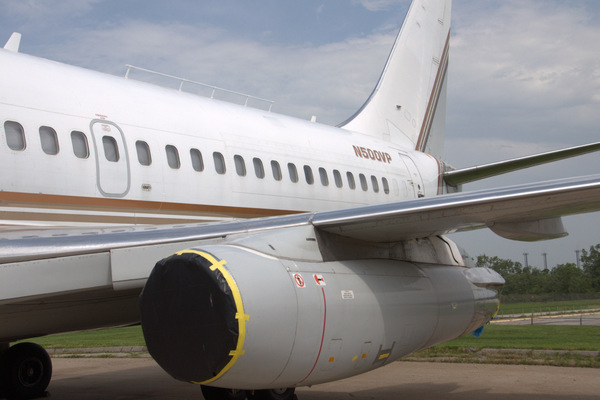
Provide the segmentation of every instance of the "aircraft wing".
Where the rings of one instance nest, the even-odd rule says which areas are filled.
[[[406,201],[338,210],[218,223],[177,225],[122,227],[106,229],[49,229],[33,231],[20,229],[0,231],[0,264],[30,262],[91,254],[110,253],[115,260],[120,253],[142,248],[146,259],[154,257],[154,261],[185,247],[213,239],[255,234],[271,230],[312,225],[317,229],[342,236],[369,242],[394,242],[487,227],[504,237],[519,240],[541,240],[564,236],[560,216],[600,210],[600,174],[587,177],[564,179],[502,188],[452,194]],[[136,258],[123,261],[128,279],[146,278],[142,270],[149,272],[154,263],[137,268]],[[6,277],[19,269],[0,268],[0,293],[6,294],[17,290]],[[112,261],[112,282],[119,273],[114,266],[119,262]]]
[[[324,212],[315,214],[312,223],[319,229],[344,236],[367,241],[384,242],[392,242],[448,233],[464,230],[488,227],[501,236],[511,239],[532,241],[549,239],[567,235],[560,222],[560,216],[600,210],[600,174],[589,177],[566,179],[494,189],[459,193],[398,203],[394,203],[344,210]]]
[[[517,229],[541,221],[550,221],[564,215],[600,211],[600,174],[586,177],[573,178],[470,192],[464,192],[406,201],[311,213],[217,223],[121,227],[104,229],[51,229],[35,230],[19,228],[0,231],[0,264],[60,257],[145,246],[172,245],[178,246],[186,242],[192,242],[243,234],[249,235],[268,230],[305,225],[312,225],[319,230],[369,242],[393,242],[486,227],[500,231],[502,227]],[[552,238],[540,232],[529,238],[514,237],[497,232],[502,236],[518,240],[540,240]]]

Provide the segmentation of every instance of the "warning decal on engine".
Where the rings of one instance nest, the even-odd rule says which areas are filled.
[[[345,300],[351,300],[355,298],[354,295],[353,290],[341,290],[342,299]]]
[[[325,280],[324,279],[322,275],[314,274],[313,277],[315,281],[318,286],[326,286]]]
[[[293,275],[293,277],[295,282],[298,287],[303,288],[305,287],[305,282],[303,278],[300,274],[297,273]]]

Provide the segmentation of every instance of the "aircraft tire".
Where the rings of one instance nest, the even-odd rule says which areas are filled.
[[[202,393],[205,400],[246,400],[246,391],[242,390],[220,388],[201,385],[201,389]]]
[[[52,364],[49,356],[42,346],[32,343],[19,343],[9,348],[2,356],[0,363],[0,374],[2,381],[3,394],[7,399],[22,400],[31,399],[45,396],[47,387],[51,379],[52,373]]]
[[[295,388],[285,388],[281,389],[257,390],[251,395],[247,395],[250,400],[292,400],[296,399],[295,393]]]

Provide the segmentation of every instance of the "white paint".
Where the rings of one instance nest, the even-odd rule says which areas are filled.
[[[390,190],[411,180],[404,164],[396,156],[388,163],[356,157],[353,145],[395,154],[389,142],[341,129],[213,100],[6,51],[0,49],[0,61],[5,71],[0,78],[0,115],[2,122],[15,121],[23,125],[27,147],[22,151],[10,150],[5,140],[0,140],[0,168],[11,173],[0,175],[0,188],[6,192],[65,196],[92,199],[114,198],[156,203],[156,209],[143,209],[132,203],[135,212],[127,211],[127,202],[120,203],[114,215],[126,213],[132,218],[141,218],[148,213],[159,214],[168,219],[181,217],[180,213],[161,209],[162,202],[225,208],[277,210],[295,212],[323,210],[402,200],[414,197],[413,193]],[[0,209],[6,212],[4,220],[14,224],[45,223],[44,217],[33,213],[32,204],[2,202]],[[419,157],[417,152],[404,148],[408,156],[417,160],[427,193],[437,193],[438,167],[435,160]],[[62,216],[53,216],[57,224],[68,225],[75,215],[78,222],[85,222],[89,212],[105,210],[84,206],[61,205]],[[46,155],[41,148],[38,131],[40,126],[49,126],[56,130],[60,149],[57,155]],[[87,137],[90,156],[86,159],[77,158],[72,150],[71,132],[75,130],[83,132]],[[113,163],[105,158],[102,139],[111,136],[119,147],[119,161]],[[147,142],[151,152],[152,165],[141,165],[136,154],[137,140]],[[215,217],[228,218],[228,211],[202,213],[192,211],[186,213],[187,220],[204,220]],[[165,149],[169,144],[179,151],[180,166],[177,170],[168,166]],[[201,173],[194,170],[189,149],[201,150],[205,169]],[[227,172],[221,175],[215,171],[212,154],[217,152],[224,156]],[[241,155],[246,163],[247,176],[237,176],[233,161],[234,155]],[[262,161],[266,177],[257,179],[253,166],[254,157]],[[291,182],[288,172],[288,163],[293,163],[298,170],[299,182]],[[274,180],[271,161],[279,163],[283,179]],[[9,206],[31,209],[30,217],[10,212]],[[308,185],[304,176],[304,166],[310,166],[315,182]],[[347,178],[347,172],[353,173],[357,188],[350,189]],[[342,189],[336,186],[334,171],[339,171],[343,184]],[[360,174],[365,176],[368,189],[363,191],[360,184]],[[327,186],[321,182],[320,167],[326,172]],[[384,193],[383,178],[388,181],[389,193]],[[372,177],[378,182],[379,192],[374,192]],[[106,223],[113,222],[108,214]],[[51,205],[48,211],[57,212]]]

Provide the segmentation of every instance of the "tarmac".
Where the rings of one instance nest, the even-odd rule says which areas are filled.
[[[600,399],[600,374],[599,369],[539,366],[436,363],[399,361],[365,374],[339,381],[296,389],[298,400],[337,400],[390,399],[482,400],[514,400],[525,399],[532,400]],[[173,380],[150,357],[96,358],[67,358],[63,357],[53,358],[54,376],[48,389],[52,399],[63,400],[87,400],[196,399],[203,399],[199,386]]]
[[[600,370],[592,368],[510,365],[398,361],[374,371],[343,380],[309,387],[301,387],[296,390],[298,400],[339,400],[388,399],[485,400],[542,400],[600,399]],[[93,400],[192,399],[199,400],[203,399],[199,386],[177,381],[161,369],[150,356],[145,347],[109,347],[89,349],[66,349],[48,350],[52,358],[54,373],[48,391],[52,399],[63,400]],[[584,314],[584,321],[580,314],[568,316],[535,316],[534,324],[581,325],[599,325],[600,313]],[[520,317],[493,323],[530,324],[532,319]],[[582,352],[584,356],[600,357],[600,352]]]

